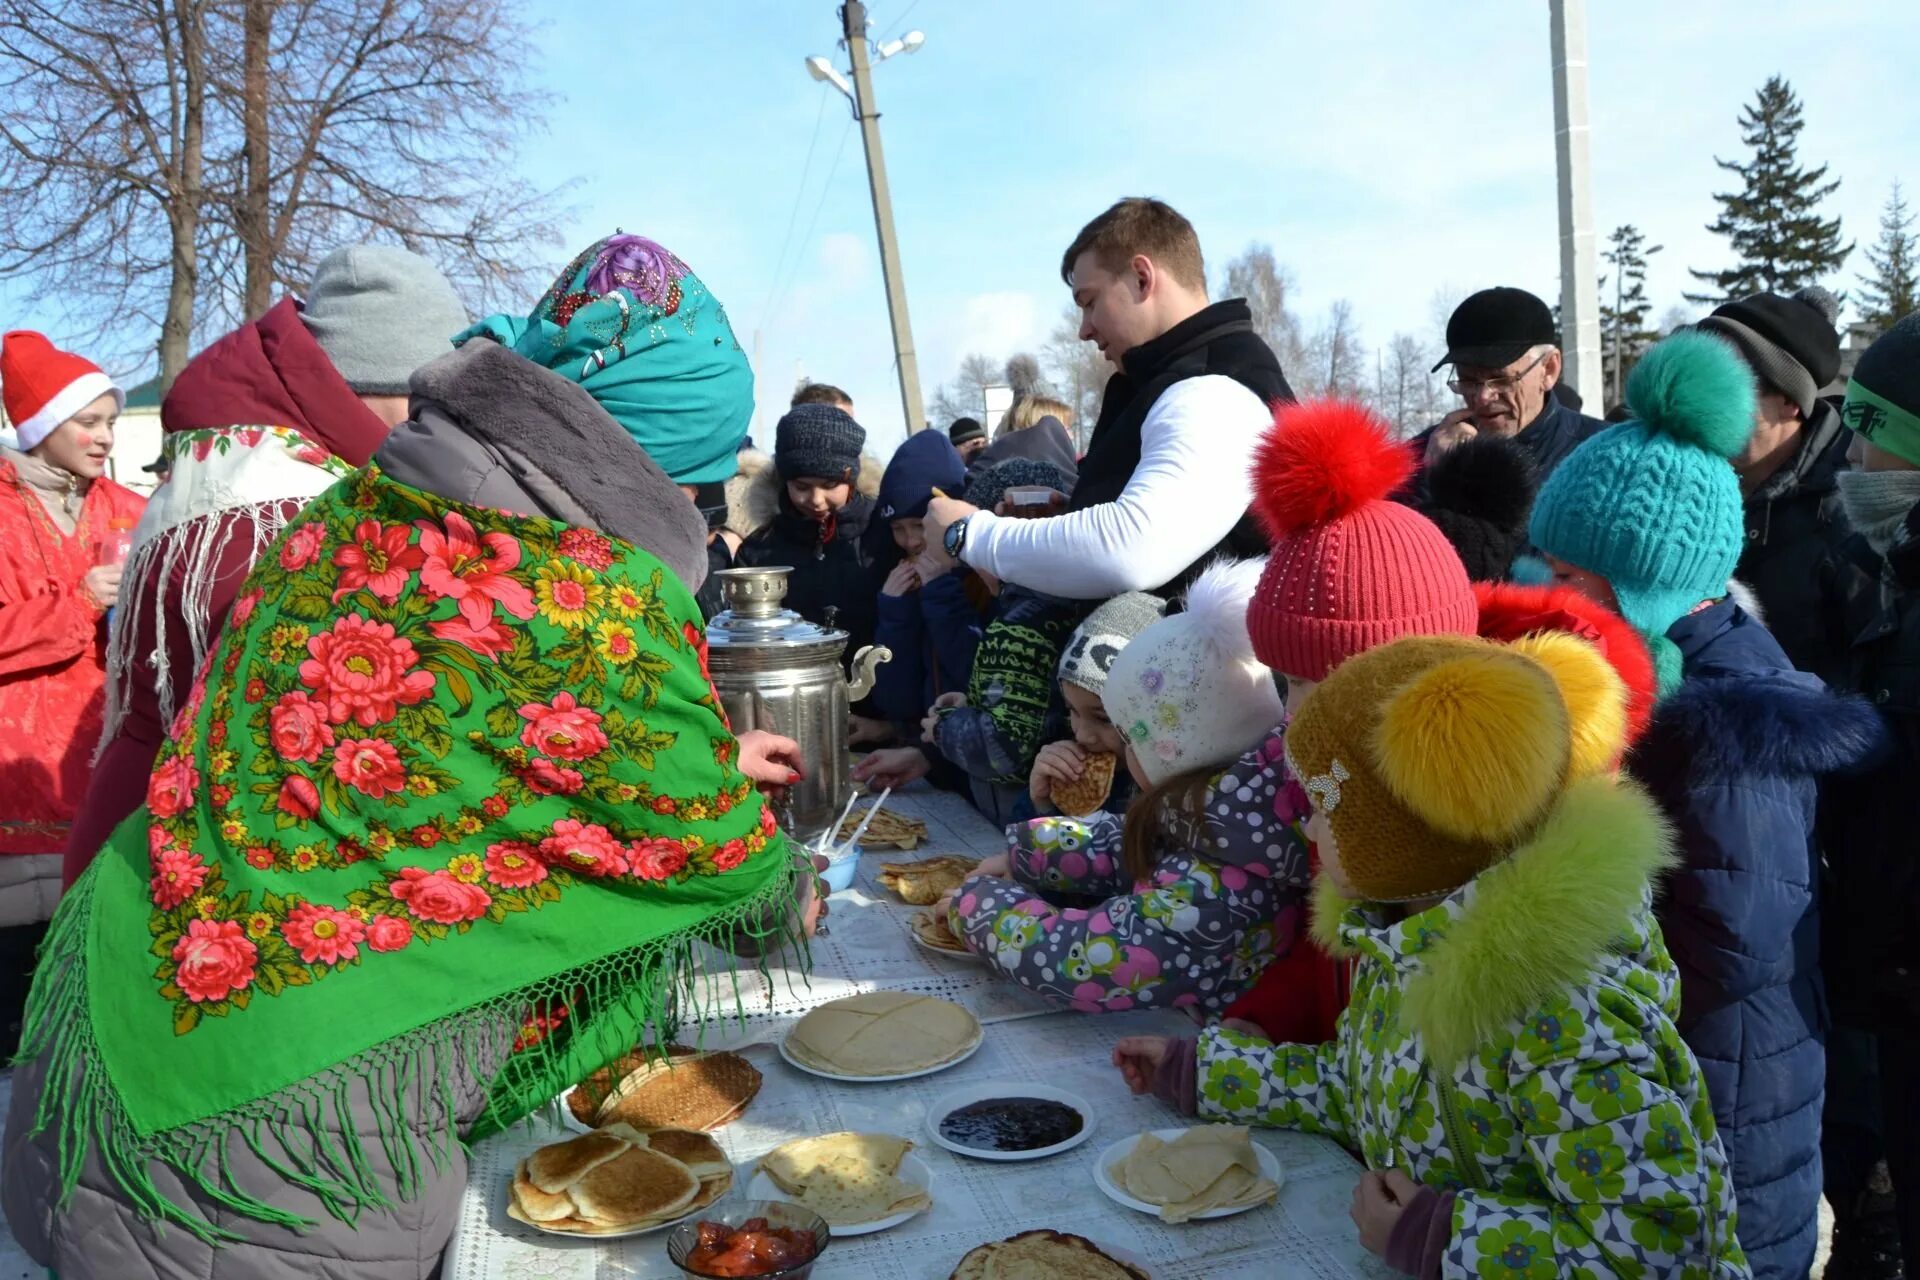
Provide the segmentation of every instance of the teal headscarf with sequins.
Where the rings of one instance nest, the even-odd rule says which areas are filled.
[[[477,336],[491,337],[529,359],[582,385],[677,484],[696,485],[727,480],[737,472],[736,454],[746,437],[753,409],[753,374],[720,304],[687,265],[658,243],[639,236],[617,233],[595,243],[572,260],[525,319],[494,314],[455,337],[456,347]]]

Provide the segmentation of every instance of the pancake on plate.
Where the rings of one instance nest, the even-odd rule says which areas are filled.
[[[933,1201],[925,1189],[910,1184],[897,1175],[902,1161],[914,1143],[891,1135],[842,1132],[785,1143],[762,1158],[758,1167],[785,1193],[836,1227],[851,1227],[930,1207]]]
[[[1151,1280],[1150,1272],[1112,1257],[1084,1237],[1045,1229],[1025,1232],[999,1242],[980,1245],[965,1255],[951,1274],[950,1280]]]
[[[684,1130],[663,1130],[646,1133],[618,1124],[610,1128],[541,1148],[517,1166],[509,1191],[508,1216],[545,1230],[584,1234],[628,1233],[666,1224],[720,1200],[732,1187],[733,1171],[723,1152],[708,1134]]]
[[[946,918],[928,910],[915,913],[910,922],[910,927],[917,938],[926,945],[935,949],[963,955],[968,954],[968,948],[963,940],[953,933]]]
[[[791,1029],[785,1042],[788,1052],[801,1062],[827,1074],[854,1077],[893,1076],[928,1070],[953,1060],[975,1047],[982,1033],[978,1019],[966,1009],[948,1001],[905,992],[876,991],[832,1001],[809,1012]]]
[[[884,808],[873,816],[861,838],[861,847],[868,849],[888,848],[904,851],[914,850],[928,838],[928,829],[924,820],[904,816]],[[850,814],[837,831],[839,841],[849,840],[865,818],[860,814]]]
[[[899,895],[909,905],[929,906],[953,890],[978,867],[977,860],[954,855],[941,855],[911,862],[882,864],[878,879],[881,885]]]
[[[1109,1177],[1129,1196],[1157,1207],[1161,1220],[1176,1225],[1206,1212],[1261,1204],[1277,1197],[1278,1186],[1263,1175],[1246,1126],[1206,1125],[1187,1129],[1169,1143],[1150,1132],[1142,1135],[1126,1155],[1108,1170]]]

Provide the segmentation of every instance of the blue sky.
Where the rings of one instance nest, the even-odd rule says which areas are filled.
[[[1252,240],[1269,241],[1296,277],[1298,309],[1311,324],[1334,299],[1349,298],[1367,344],[1434,329],[1434,297],[1505,282],[1557,297],[1557,225],[1546,5],[1530,0],[1149,3],[1145,0],[874,0],[875,37],[925,30],[925,48],[876,67],[875,77],[922,379],[928,395],[971,349],[997,356],[1042,343],[1068,297],[1056,274],[1060,251],[1087,218],[1121,194],[1157,194],[1191,217],[1216,267]],[[615,225],[659,239],[692,265],[727,306],[743,344],[757,344],[766,434],[799,372],[849,388],[879,450],[900,437],[901,417],[860,143],[841,96],[806,75],[803,58],[822,53],[844,67],[832,0],[687,0],[589,8],[552,6],[540,30],[533,75],[560,97],[520,165],[536,183],[582,180],[553,265]],[[1908,0],[1862,0],[1841,9],[1715,0],[1594,0],[1589,17],[1595,209],[1601,231],[1631,220],[1664,246],[1649,280],[1657,314],[1681,299],[1686,268],[1724,265],[1722,244],[1703,230],[1726,183],[1712,157],[1740,157],[1735,115],[1769,73],[1786,73],[1806,105],[1802,158],[1831,164],[1844,184],[1829,206],[1864,245],[1895,176],[1920,200],[1920,93],[1910,89],[1920,10]],[[1849,287],[1866,262],[1858,250],[1838,284]]]

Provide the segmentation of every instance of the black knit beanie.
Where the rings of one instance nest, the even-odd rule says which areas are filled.
[[[854,474],[859,467],[865,440],[865,430],[845,411],[830,405],[807,403],[792,407],[777,423],[774,456],[777,472],[783,480],[810,477],[833,479]]]
[[[991,511],[999,504],[1008,489],[1023,486],[1047,487],[1063,493],[1071,491],[1071,483],[1060,468],[1048,462],[1024,457],[1013,457],[1000,462],[976,477],[968,486],[963,501],[982,510]]]
[[[1722,305],[1696,326],[1732,341],[1759,379],[1797,404],[1805,415],[1811,415],[1820,390],[1835,379],[1840,365],[1840,340],[1833,320],[1838,304],[1830,292],[1811,286],[1787,297],[1776,293],[1759,293]]]
[[[986,438],[985,427],[977,420],[970,417],[962,417],[955,420],[948,429],[949,441],[956,446],[973,440]]]
[[[1537,472],[1525,447],[1508,438],[1487,435],[1474,437],[1450,449],[1425,468],[1421,496],[1410,504],[1431,520],[1454,547],[1473,582],[1504,581],[1526,540],[1528,522],[1538,485]]]

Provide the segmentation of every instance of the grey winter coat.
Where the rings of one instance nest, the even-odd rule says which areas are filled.
[[[456,1146],[438,1168],[423,1163],[414,1197],[402,1200],[377,1113],[363,1081],[353,1085],[358,1145],[390,1204],[362,1211],[351,1225],[333,1216],[312,1193],[287,1181],[235,1135],[227,1152],[232,1179],[244,1191],[314,1222],[301,1232],[240,1216],[209,1199],[161,1163],[147,1170],[160,1195],[240,1237],[239,1243],[211,1246],[177,1224],[163,1227],[141,1216],[91,1150],[69,1204],[56,1205],[60,1099],[50,1099],[46,1129],[31,1134],[45,1091],[45,1060],[29,1060],[16,1070],[0,1175],[0,1199],[15,1237],[32,1258],[69,1280],[430,1280],[452,1235],[467,1170],[464,1152]],[[489,341],[477,340],[415,372],[412,420],[396,429],[375,460],[394,480],[458,501],[557,519],[626,539],[657,555],[697,590],[706,573],[705,528],[692,504],[583,389]],[[484,1109],[488,1079],[508,1049],[501,1043],[464,1046],[452,1093],[456,1133],[466,1133]],[[419,1148],[429,1151],[446,1126],[429,1089],[416,1109]]]

